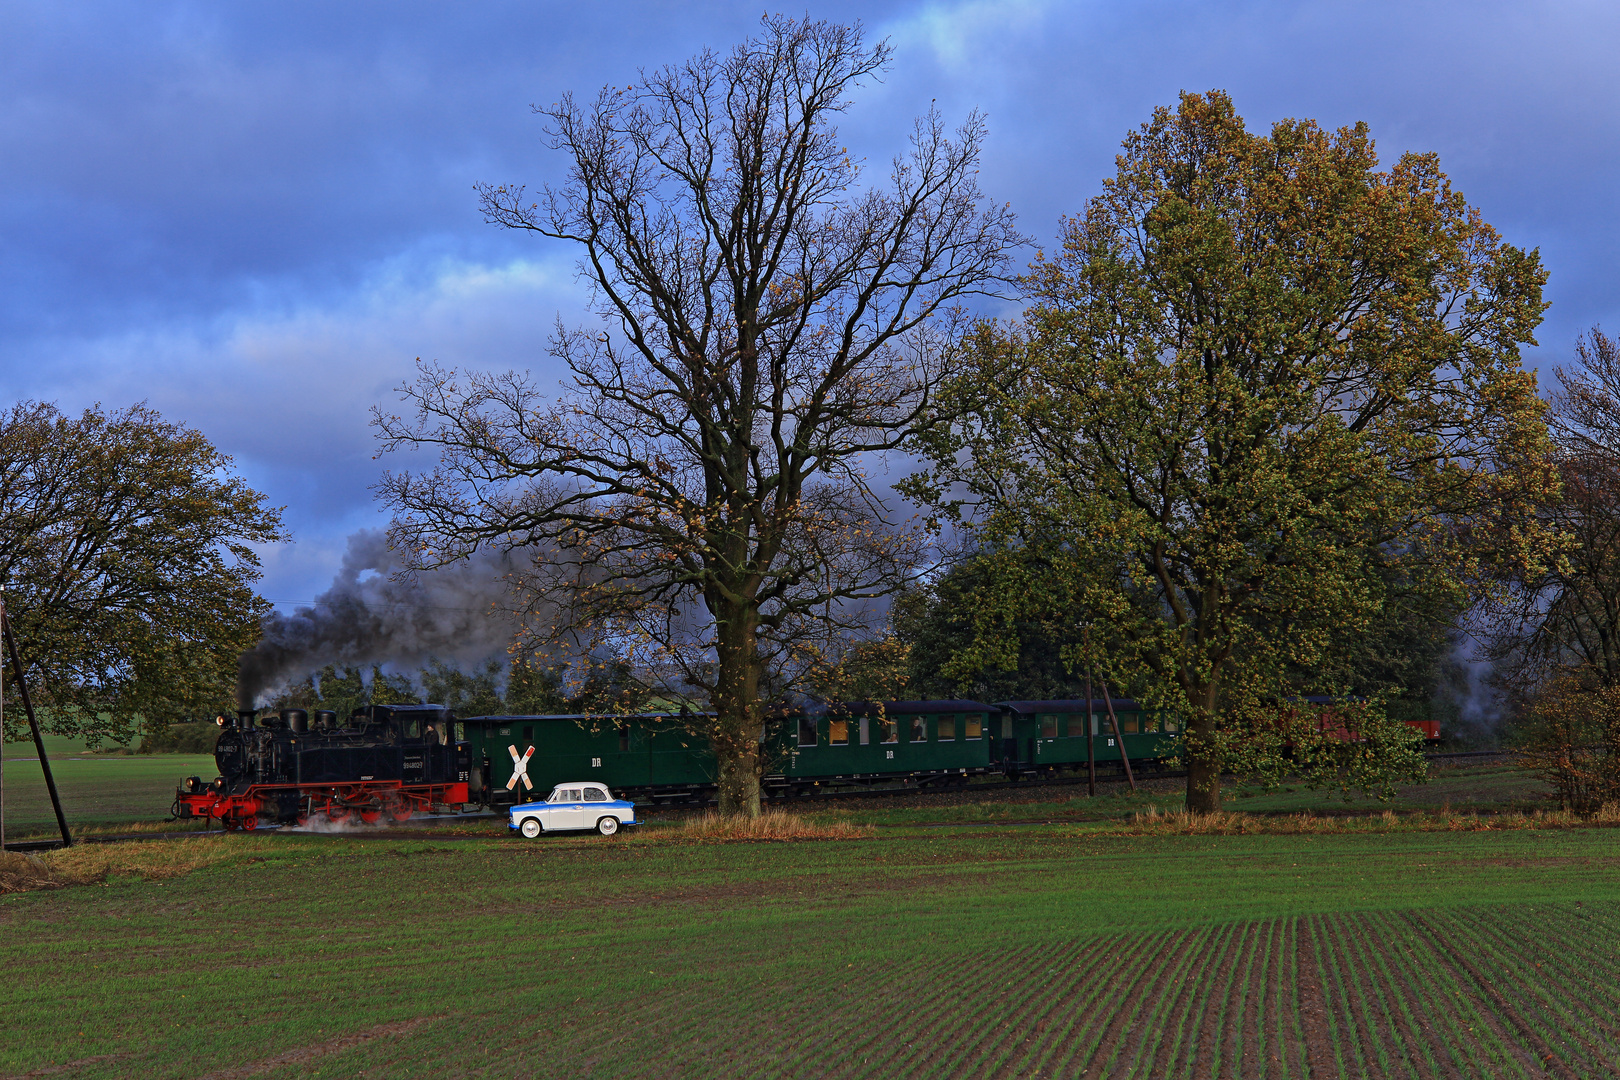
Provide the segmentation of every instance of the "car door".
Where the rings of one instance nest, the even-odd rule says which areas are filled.
[[[586,814],[582,790],[577,786],[556,788],[542,813],[543,826],[547,831],[589,828],[594,824],[594,820],[587,825],[584,821]]]
[[[582,791],[584,802],[581,828],[595,828],[599,819],[604,816],[619,816],[610,805],[611,797],[605,788],[594,785],[585,785]]]

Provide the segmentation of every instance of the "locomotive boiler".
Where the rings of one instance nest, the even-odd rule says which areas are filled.
[[[209,784],[193,775],[178,788],[172,812],[179,819],[214,819],[229,829],[253,829],[262,821],[302,824],[313,818],[339,823],[352,817],[371,824],[386,817],[401,822],[417,813],[461,809],[469,800],[469,745],[455,740],[456,719],[451,711],[436,705],[373,706],[358,709],[342,724],[334,712],[317,710],[313,718],[303,709],[286,709],[261,717],[251,709],[218,720],[222,728],[214,753],[220,776]]]

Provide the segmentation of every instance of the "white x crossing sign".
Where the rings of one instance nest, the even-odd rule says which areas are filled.
[[[509,745],[509,752],[512,758],[514,766],[514,773],[506,785],[507,790],[513,790],[521,779],[526,790],[533,790],[533,785],[527,774],[527,765],[535,750],[531,744],[521,756],[514,745]]]

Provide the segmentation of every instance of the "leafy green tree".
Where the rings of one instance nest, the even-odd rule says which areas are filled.
[[[1291,758],[1380,791],[1424,766],[1404,732],[1375,708],[1357,719],[1360,743],[1312,736],[1313,724],[1282,722],[1277,702],[1298,691],[1289,676],[1309,672],[1309,690],[1343,691],[1320,664],[1343,634],[1362,634],[1391,603],[1391,580],[1415,581],[1430,596],[1464,596],[1506,563],[1531,564],[1553,545],[1533,511],[1555,484],[1541,402],[1518,354],[1541,318],[1544,274],[1536,255],[1508,246],[1450,186],[1433,155],[1408,154],[1381,172],[1365,125],[1328,133],[1309,121],[1279,121],[1268,135],[1250,134],[1224,94],[1186,95],[1126,139],[1116,175],[1064,230],[1061,251],[1038,258],[1026,282],[1035,302],[1016,327],[984,326],[969,347],[950,408],[965,418],[933,438],[932,469],[909,482],[911,494],[960,519],[1003,578],[957,671],[1014,653],[1013,623],[1032,608],[1089,629],[1089,648],[1068,649],[1071,666],[1082,659],[1184,717],[1189,810],[1218,810],[1222,770],[1276,777]],[[1040,575],[1018,549],[1039,550]]]
[[[798,642],[827,626],[856,624],[866,602],[893,592],[917,570],[924,546],[915,532],[886,526],[886,509],[862,471],[872,456],[904,445],[926,420],[934,387],[946,374],[945,323],[958,300],[997,287],[1019,238],[1006,207],[984,204],[975,176],[986,129],[976,114],[953,136],[934,113],[917,122],[910,147],[878,182],[867,182],[833,126],[855,88],[886,68],[888,44],[865,45],[860,28],[767,16],[761,34],[723,56],[706,52],[681,65],[650,71],[582,106],[570,98],[541,111],[570,169],[565,184],[532,196],[516,185],[482,188],[484,214],[495,224],[578,245],[605,328],[559,332],[553,347],[573,375],[565,398],[548,402],[524,375],[462,375],[428,365],[404,392],[415,418],[375,415],[383,446],[436,450],[441,465],[427,476],[390,475],[381,492],[396,514],[393,539],[427,565],[456,559],[483,544],[544,550],[523,582],[545,606],[541,646],[623,645],[638,671],[674,694],[708,699],[713,713],[698,720],[718,759],[721,811],[756,816],[760,809],[762,699],[791,681]]]
[[[1062,651],[1080,643],[1079,629],[1067,616],[1047,617],[1033,606],[1014,612],[1004,628],[1009,646],[1006,652],[991,657],[974,648],[980,630],[979,609],[1001,607],[988,591],[1000,587],[997,574],[982,556],[971,556],[954,564],[935,579],[907,590],[893,600],[890,617],[896,638],[907,647],[910,693],[929,699],[962,697],[989,702],[1084,697],[1084,675],[1072,673]],[[1017,553],[1028,558],[1027,548]]]
[[[258,639],[260,617],[270,606],[254,592],[260,565],[252,546],[285,539],[278,512],[231,470],[231,461],[198,432],[164,420],[144,403],[110,414],[95,406],[72,418],[48,403],[21,402],[0,417],[0,577],[22,660],[48,729],[63,735],[128,742],[141,720],[154,730],[177,718],[212,718],[215,705],[232,694],[238,656]],[[17,737],[20,708],[5,709],[6,739]]]
[[[492,659],[480,669],[469,673],[436,661],[421,672],[422,696],[427,701],[443,705],[461,716],[498,715],[508,712],[501,684],[502,664]]]

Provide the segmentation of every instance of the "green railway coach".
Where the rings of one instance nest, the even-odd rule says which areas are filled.
[[[776,752],[784,760],[780,776],[766,776],[767,787],[780,786],[796,792],[823,785],[865,784],[898,779],[936,786],[997,770],[994,724],[998,710],[979,702],[960,700],[844,703],[790,717],[783,733],[787,744]]]
[[[1179,724],[1174,716],[1151,711],[1135,700],[1094,698],[1089,704],[1084,700],[1010,701],[997,703],[1001,716],[1000,765],[1010,774],[1053,774],[1086,769],[1089,754],[1100,764],[1120,763],[1122,748],[1132,761],[1156,761],[1176,755],[1180,742]],[[1109,704],[1120,728],[1117,738],[1109,713]]]

